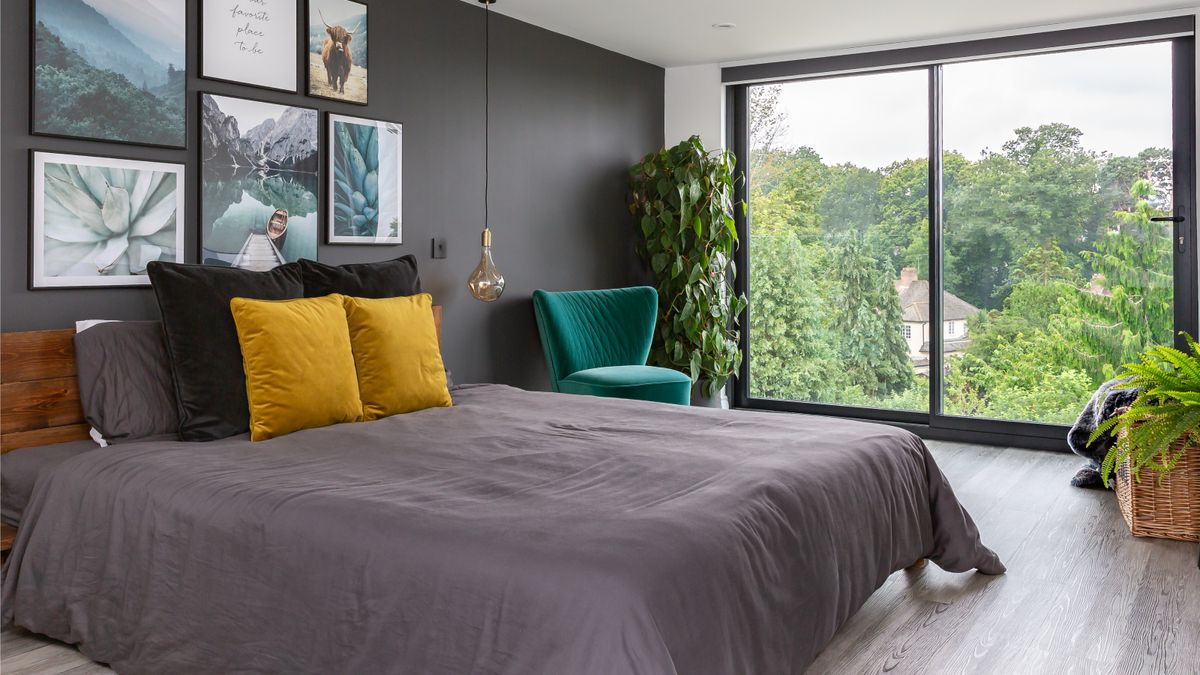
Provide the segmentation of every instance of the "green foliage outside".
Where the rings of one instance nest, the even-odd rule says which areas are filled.
[[[1172,253],[1169,229],[1150,220],[1170,205],[1170,151],[1153,147],[1131,157],[1093,153],[1081,145],[1082,132],[1063,123],[1017,129],[1001,149],[972,160],[952,151],[945,154],[945,289],[982,310],[969,320],[969,348],[947,360],[945,413],[1058,423],[1072,423],[1095,387],[1151,344],[1171,344],[1173,325]],[[850,165],[827,165],[811,148],[775,149],[768,131],[752,127],[750,170],[750,392],[755,397],[928,410],[928,381],[915,373],[900,332],[902,324],[894,283],[903,267],[912,266],[928,279],[928,161],[907,159],[877,170]],[[779,115],[768,105],[752,100],[752,115]]]
[[[181,146],[185,144],[184,101],[181,95],[159,96],[130,82],[124,75],[91,66],[39,22],[36,27],[36,67],[34,75],[36,128],[39,132],[110,140]],[[172,71],[167,89],[183,91],[184,71]]]

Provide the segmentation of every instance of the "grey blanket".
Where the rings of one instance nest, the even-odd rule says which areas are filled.
[[[253,444],[241,437],[208,443],[130,443],[72,458],[38,482],[2,586],[4,620],[79,646],[83,653],[124,673],[686,673],[801,673],[842,624],[891,573],[925,556],[950,571],[1004,572],[919,438],[893,427],[809,416],[707,410],[485,386],[457,388],[454,407],[308,431]]]

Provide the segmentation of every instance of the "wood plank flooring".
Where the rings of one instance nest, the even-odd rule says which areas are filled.
[[[1126,529],[1111,493],[1071,488],[1068,481],[1082,461],[1072,455],[930,441],[932,452],[981,530],[985,543],[997,550],[1010,571],[1000,577],[947,573],[930,564],[917,573],[895,573],[841,629],[810,669],[810,675],[830,673],[1109,673],[1120,675],[1143,673],[1194,675],[1200,673],[1200,579],[1197,544],[1133,538]]]
[[[810,669],[809,675],[875,673],[1113,674],[1200,675],[1200,575],[1195,544],[1133,538],[1128,534],[1110,493],[1072,489],[1067,482],[1080,462],[1075,456],[1016,449],[930,441],[934,455],[979,526],[986,543],[998,551],[1010,570],[1002,577],[947,573],[930,564],[919,572],[896,572],[841,629]],[[88,660],[73,648],[11,627],[0,633],[0,670],[6,675],[56,674],[85,675],[113,672]]]

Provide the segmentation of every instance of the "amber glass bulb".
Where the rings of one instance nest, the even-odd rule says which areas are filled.
[[[479,263],[470,276],[468,287],[471,294],[475,299],[485,302],[491,302],[500,298],[505,286],[505,280],[493,261],[491,249],[491,234],[490,229],[485,228],[482,234],[482,243],[481,257]]]

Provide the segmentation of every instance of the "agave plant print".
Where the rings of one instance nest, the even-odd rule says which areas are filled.
[[[329,178],[330,209],[328,243],[379,244],[401,244],[402,237],[402,124],[329,114],[330,155]]]
[[[184,211],[184,165],[88,156],[33,152],[31,288],[150,285],[145,269],[154,260],[183,262],[183,229],[178,219]]]

